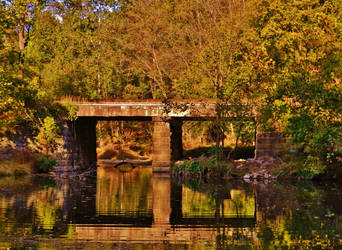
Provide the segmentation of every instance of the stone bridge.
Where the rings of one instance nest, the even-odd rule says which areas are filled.
[[[153,172],[169,172],[172,161],[180,160],[183,156],[182,137],[182,125],[183,121],[190,120],[241,119],[254,119],[255,113],[249,105],[241,105],[237,106],[225,104],[219,104],[208,101],[203,102],[190,100],[170,100],[166,102],[161,100],[114,100],[109,102],[85,102],[73,104],[78,106],[77,120],[73,122],[68,122],[64,126],[64,136],[66,141],[73,142],[68,144],[67,149],[69,157],[66,157],[67,165],[76,165],[86,168],[96,168],[97,157],[96,152],[96,124],[98,120],[120,120],[127,121],[131,120],[142,121],[152,121],[154,125],[153,138]],[[267,136],[263,135],[257,137],[256,146],[256,157],[265,156],[273,156],[275,152],[274,142],[277,142],[279,136]]]

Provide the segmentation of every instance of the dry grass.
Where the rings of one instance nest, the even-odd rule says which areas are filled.
[[[31,169],[32,163],[30,162],[26,163],[22,163],[20,164],[13,161],[3,161],[1,162],[0,163],[0,176],[15,176],[26,175],[31,174]]]
[[[104,146],[106,147],[99,148],[98,151],[98,159],[102,159],[109,160],[116,158],[119,153],[119,151],[115,149],[114,148],[109,146]]]
[[[72,104],[82,103],[89,102],[89,100],[85,98],[77,96],[63,96],[65,97],[61,97],[58,101],[60,102],[64,102]]]
[[[121,148],[117,145],[113,145],[107,144],[97,149],[98,159],[111,160],[119,160],[132,159],[147,160],[151,160],[151,155],[149,152],[145,152],[139,148],[131,147],[133,146],[125,145],[121,146]]]
[[[13,150],[10,152],[6,152],[6,154],[0,154],[0,176],[17,176],[31,174],[31,167],[35,164],[37,160],[37,156],[30,152],[24,151],[19,151]]]

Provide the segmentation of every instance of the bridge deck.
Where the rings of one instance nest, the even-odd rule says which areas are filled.
[[[240,115],[243,117],[252,117],[254,116],[252,111],[248,105],[243,105],[219,104],[212,102],[198,102],[183,100],[172,100],[168,102],[164,102],[160,100],[114,100],[110,102],[98,102],[78,103],[78,117],[96,117],[97,119],[120,118],[124,118],[149,119],[153,117],[162,117],[190,119],[206,118],[208,119],[217,117],[218,113],[223,117],[232,118],[237,116],[236,110],[242,111]]]

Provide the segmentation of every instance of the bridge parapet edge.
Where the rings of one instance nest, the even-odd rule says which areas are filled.
[[[168,103],[158,102],[129,102],[125,102],[87,103],[82,103],[78,104],[78,110],[77,117],[103,117],[107,118],[114,117],[173,117],[196,118],[214,118],[218,116],[218,112],[222,112],[219,115],[223,118],[233,118],[237,116],[237,112],[234,112],[235,106],[227,104],[219,104],[221,109],[226,105],[228,110],[218,111],[216,103],[190,103],[184,102],[180,103],[172,102]],[[247,105],[240,106],[244,109],[244,114],[239,116],[244,117],[248,117],[250,118],[255,116],[254,110]]]

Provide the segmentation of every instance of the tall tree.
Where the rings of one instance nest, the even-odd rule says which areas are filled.
[[[278,0],[274,1],[262,1],[257,6],[257,17],[254,24],[260,38],[263,42],[262,47],[274,65],[269,72],[269,76],[273,83],[272,91],[268,93],[266,113],[274,116],[292,137],[293,141],[301,144],[308,157],[308,164],[312,164],[319,159],[327,160],[334,157],[338,149],[337,145],[341,143],[342,129],[342,104],[341,66],[342,60],[342,42],[341,38],[342,28],[342,5],[340,1],[327,0],[323,1],[315,0],[300,1],[296,0],[286,1]],[[313,169],[318,173],[321,169]]]

